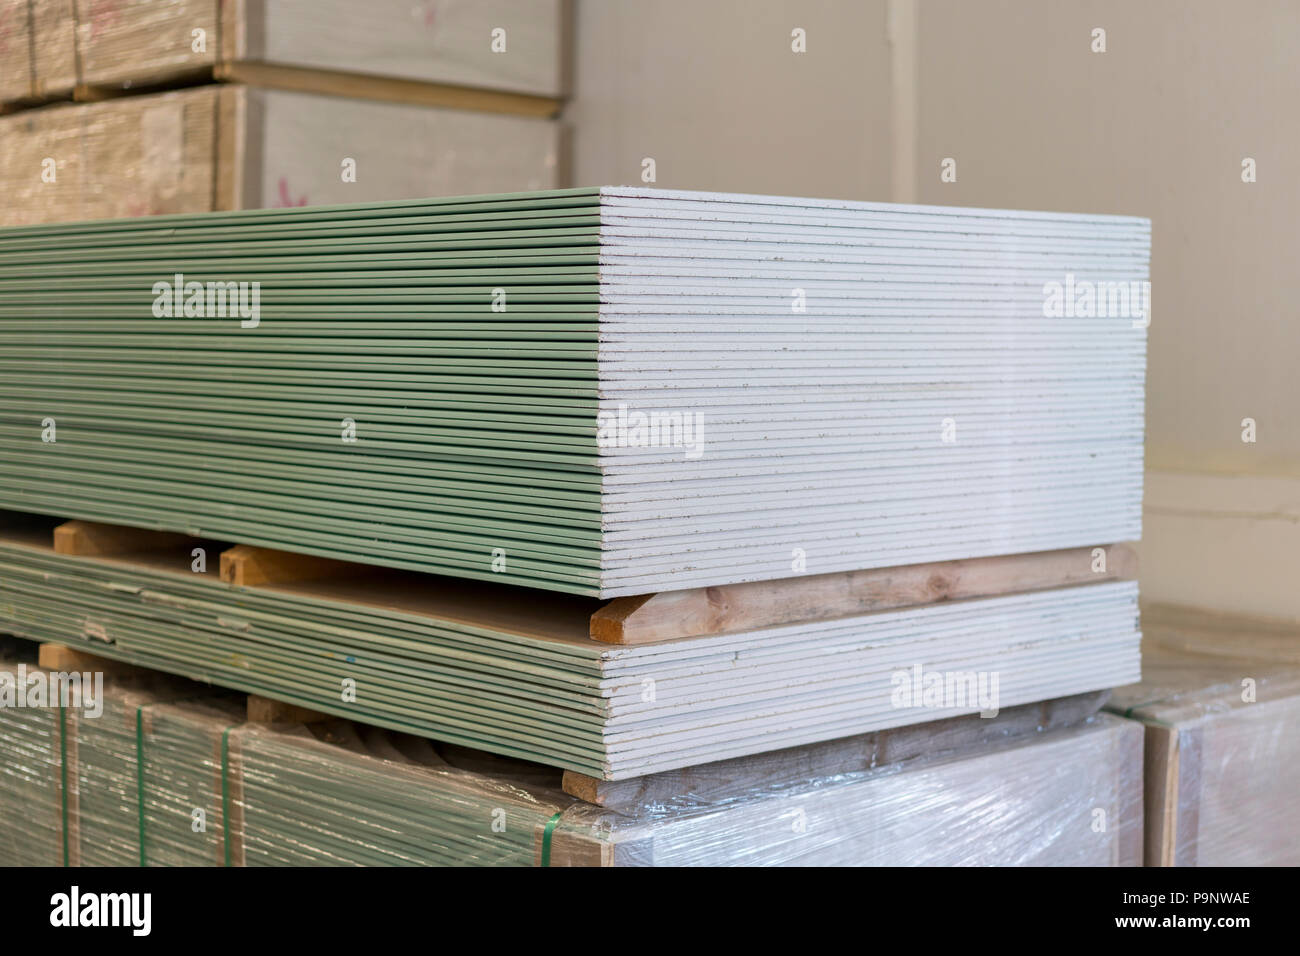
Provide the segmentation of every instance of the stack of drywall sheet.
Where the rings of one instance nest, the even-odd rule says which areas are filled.
[[[1141,728],[1104,714],[1074,725],[823,777],[795,780],[770,774],[758,785],[717,790],[708,797],[626,804],[614,811],[585,804],[560,791],[558,776],[528,765],[432,746],[423,740],[335,723],[270,727],[242,723],[222,701],[174,699],[179,690],[152,691],[107,682],[104,716],[71,720],[33,742],[25,716],[15,708],[0,709],[0,749],[27,754],[28,775],[6,777],[15,797],[0,804],[0,831],[19,832],[39,819],[60,820],[58,780],[64,772],[75,782],[66,817],[74,845],[68,863],[233,865],[781,865],[814,863],[868,865],[1130,865],[1140,863]],[[0,843],[7,863],[65,863],[57,839]],[[205,827],[192,826],[201,810]],[[761,775],[761,760],[748,776]]]
[[[1144,609],[1143,682],[1116,690],[1110,708],[1144,724],[1146,736],[1146,858],[1149,865],[1180,866],[1300,865],[1300,814],[1295,797],[1300,789],[1300,635],[1294,625],[1238,618],[1182,608],[1158,607]]]
[[[1131,310],[1144,310],[1150,223],[1132,218],[889,205],[612,188],[38,227],[0,231],[0,504],[16,509],[191,532],[316,555],[605,596],[954,558],[1017,553],[1132,539],[1140,535],[1145,328],[1140,318],[1075,316],[1078,283],[1121,282]],[[1053,317],[1051,282],[1070,289],[1067,313]]]
[[[6,195],[4,222],[10,225],[102,218],[384,200],[414,196],[549,188],[558,184],[559,130],[549,119],[398,104],[225,84],[83,104],[66,104],[0,117],[0,137],[7,145],[0,159],[0,183]]]
[[[965,713],[974,713],[1114,686],[1139,677],[1136,582],[1121,581],[935,604],[635,646],[610,646],[588,639],[590,603],[561,596],[522,596],[430,578],[331,579],[276,587],[235,588],[219,580],[213,567],[195,574],[190,547],[120,558],[93,558],[56,554],[42,535],[13,529],[0,537],[0,628],[31,639],[67,643],[116,658],[370,723],[615,779]]]

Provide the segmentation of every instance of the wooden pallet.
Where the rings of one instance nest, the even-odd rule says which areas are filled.
[[[1131,546],[1119,545],[941,562],[674,591],[612,599],[592,612],[589,633],[593,641],[615,645],[636,645],[739,632],[794,623],[825,620],[883,610],[1136,578],[1138,560]],[[372,566],[248,545],[229,545],[219,552],[221,580],[236,586],[251,587],[383,574]],[[198,539],[185,535],[74,519],[54,528],[55,553],[96,557],[186,548]],[[499,591],[501,599],[531,600],[535,593],[506,588]],[[413,593],[410,609],[418,613],[424,602]],[[1097,569],[1098,556],[1104,553],[1104,567]]]

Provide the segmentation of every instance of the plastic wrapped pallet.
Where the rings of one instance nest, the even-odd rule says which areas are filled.
[[[609,856],[637,865],[1052,866],[1132,866],[1141,865],[1141,737],[1119,721],[1102,714],[1078,727],[1054,731],[983,750],[956,752],[788,786],[761,789],[696,805],[656,806],[616,815],[615,820],[588,820],[586,807],[565,811],[560,829],[563,834],[595,834],[608,828]]]
[[[243,722],[243,706],[194,684],[139,670],[121,677],[98,670],[52,670],[38,665],[34,654],[16,654],[6,646],[6,659],[0,663],[0,679],[24,696],[21,705],[8,698],[0,713],[0,748],[5,756],[0,772],[6,798],[0,804],[0,859],[7,865],[203,865],[222,862],[223,855],[220,752],[223,729]],[[61,697],[54,675],[80,677],[81,687]]]
[[[8,699],[0,711],[0,866],[54,865],[63,861],[62,781],[60,776],[62,738],[59,709],[47,707],[30,708],[14,706]],[[0,692],[7,693],[9,687],[18,688],[19,665],[35,667],[34,645],[0,638]]]
[[[544,768],[342,723],[275,727],[241,724],[234,709],[214,701],[175,699],[182,689],[128,689],[109,681],[104,715],[70,722],[70,743],[62,749],[71,781],[72,864],[307,865],[1134,865],[1140,862],[1141,727],[1103,714],[1076,725],[982,741],[947,751],[804,780],[788,775],[789,755],[770,765],[759,757],[748,773],[763,784],[713,787],[708,794],[601,809],[561,793],[559,775]],[[55,709],[40,710],[48,728],[33,739],[27,713],[0,709],[0,749],[38,751],[24,761],[29,773],[4,778],[14,797],[0,805],[0,833],[21,833],[34,807],[44,819],[58,820],[61,753]],[[59,862],[58,840],[14,843],[13,862]],[[206,831],[194,828],[195,810],[205,810]]]
[[[74,816],[72,858],[81,865],[102,866],[127,865],[174,866],[212,865],[222,861],[224,849],[220,797],[220,752],[223,729],[243,722],[242,709],[216,701],[201,703],[193,700],[193,687],[170,691],[122,689],[107,696],[102,716],[91,718],[74,710],[75,756],[69,759]]]
[[[77,82],[91,86],[114,87],[148,86],[211,74],[214,68],[231,65],[283,70],[318,70],[554,97],[561,94],[564,80],[561,67],[565,13],[562,0],[223,0],[29,0],[37,14],[59,23],[58,42],[38,64],[40,77],[61,77],[78,69]],[[7,0],[26,24],[28,0]],[[75,6],[76,54],[71,44]]]
[[[235,815],[241,864],[251,866],[360,865],[418,865],[535,866],[547,821],[577,803],[558,789],[558,775],[545,772],[551,786],[527,778],[525,769],[497,778],[453,768],[428,741],[341,723],[320,727],[272,728],[250,725],[233,735],[232,765],[240,780]],[[600,844],[591,839],[586,846],[598,852]]]
[[[1300,865],[1300,813],[1295,795],[1300,792],[1300,636],[1294,626],[1226,617],[1185,609],[1160,607],[1144,609],[1143,681],[1116,691],[1109,708],[1144,725],[1146,736],[1146,856],[1149,866],[1221,866]]]
[[[231,85],[207,87],[86,104],[64,104],[0,117],[0,138],[7,146],[0,158],[0,183],[6,195],[5,222],[12,225],[131,216],[392,199],[418,195],[554,187],[558,176],[558,132],[552,121],[364,101]],[[344,160],[354,164],[355,181],[344,180]]]

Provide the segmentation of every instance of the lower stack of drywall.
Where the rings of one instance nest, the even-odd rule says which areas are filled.
[[[0,628],[30,639],[68,644],[111,658],[294,703],[343,717],[614,780],[965,713],[982,712],[1129,683],[1139,677],[1136,582],[1119,581],[949,602],[634,646],[606,646],[587,637],[592,604],[559,596],[526,596],[431,578],[331,579],[285,587],[235,588],[219,580],[214,562],[205,574],[192,571],[191,546],[121,557],[81,557],[54,552],[47,529],[0,531]]]
[[[1160,607],[1144,609],[1143,682],[1116,691],[1109,708],[1146,726],[1146,858],[1149,865],[1178,866],[1300,865],[1300,812],[1295,795],[1300,792],[1300,637],[1293,626],[1230,618],[1187,609]]]
[[[991,736],[977,717],[978,734],[955,750],[816,777],[782,777],[768,756],[706,795],[601,808],[561,792],[559,774],[530,764],[434,747],[425,740],[337,723],[275,727],[240,723],[230,700],[198,698],[203,689],[108,681],[100,717],[55,709],[0,708],[0,749],[6,756],[3,773],[6,798],[0,805],[0,862],[7,864],[446,865],[614,865],[965,864],[1111,865],[1140,863],[1141,731],[1137,725],[1104,714],[1065,726]],[[17,686],[18,662],[0,664]],[[1019,729],[1028,710],[1004,718]]]

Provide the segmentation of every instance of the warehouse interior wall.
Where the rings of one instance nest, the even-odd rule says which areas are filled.
[[[644,159],[654,159],[656,187],[874,200],[889,195],[892,174],[890,135],[891,87],[884,0],[657,0],[647,3],[576,0],[573,95],[563,116],[573,136],[572,174],[575,185],[641,184]],[[806,52],[794,52],[794,30],[803,30]]]
[[[1095,0],[1058,5],[1016,0],[921,0],[917,5],[917,180],[921,202],[1036,208],[1143,215],[1152,218],[1152,323],[1149,330],[1144,536],[1141,545],[1143,599],[1300,620],[1300,589],[1294,583],[1300,547],[1300,425],[1297,421],[1298,286],[1296,225],[1300,191],[1293,160],[1300,148],[1300,74],[1291,54],[1300,26],[1300,3],[1277,0],[1225,4],[1209,0]],[[957,182],[940,182],[942,159],[956,159]],[[1105,30],[1105,52],[1093,52],[1095,29]],[[1243,161],[1254,160],[1255,182],[1243,182]]]
[[[1296,256],[1300,185],[1292,170],[1300,142],[1300,75],[1288,52],[1300,28],[1300,4],[1279,0],[1226,4],[1212,0],[1084,0],[1064,5],[1022,0],[816,0],[668,0],[639,4],[576,0],[574,94],[564,117],[573,128],[573,177],[578,185],[641,182],[643,159],[653,158],[659,187],[1139,215],[1153,219],[1152,322],[1149,332],[1145,505],[1141,581],[1145,600],[1300,621],[1295,571],[1300,550],[1300,426],[1297,422],[1300,273]],[[954,160],[955,181],[940,180],[943,160]],[[804,30],[806,53],[791,48],[795,29]]]

